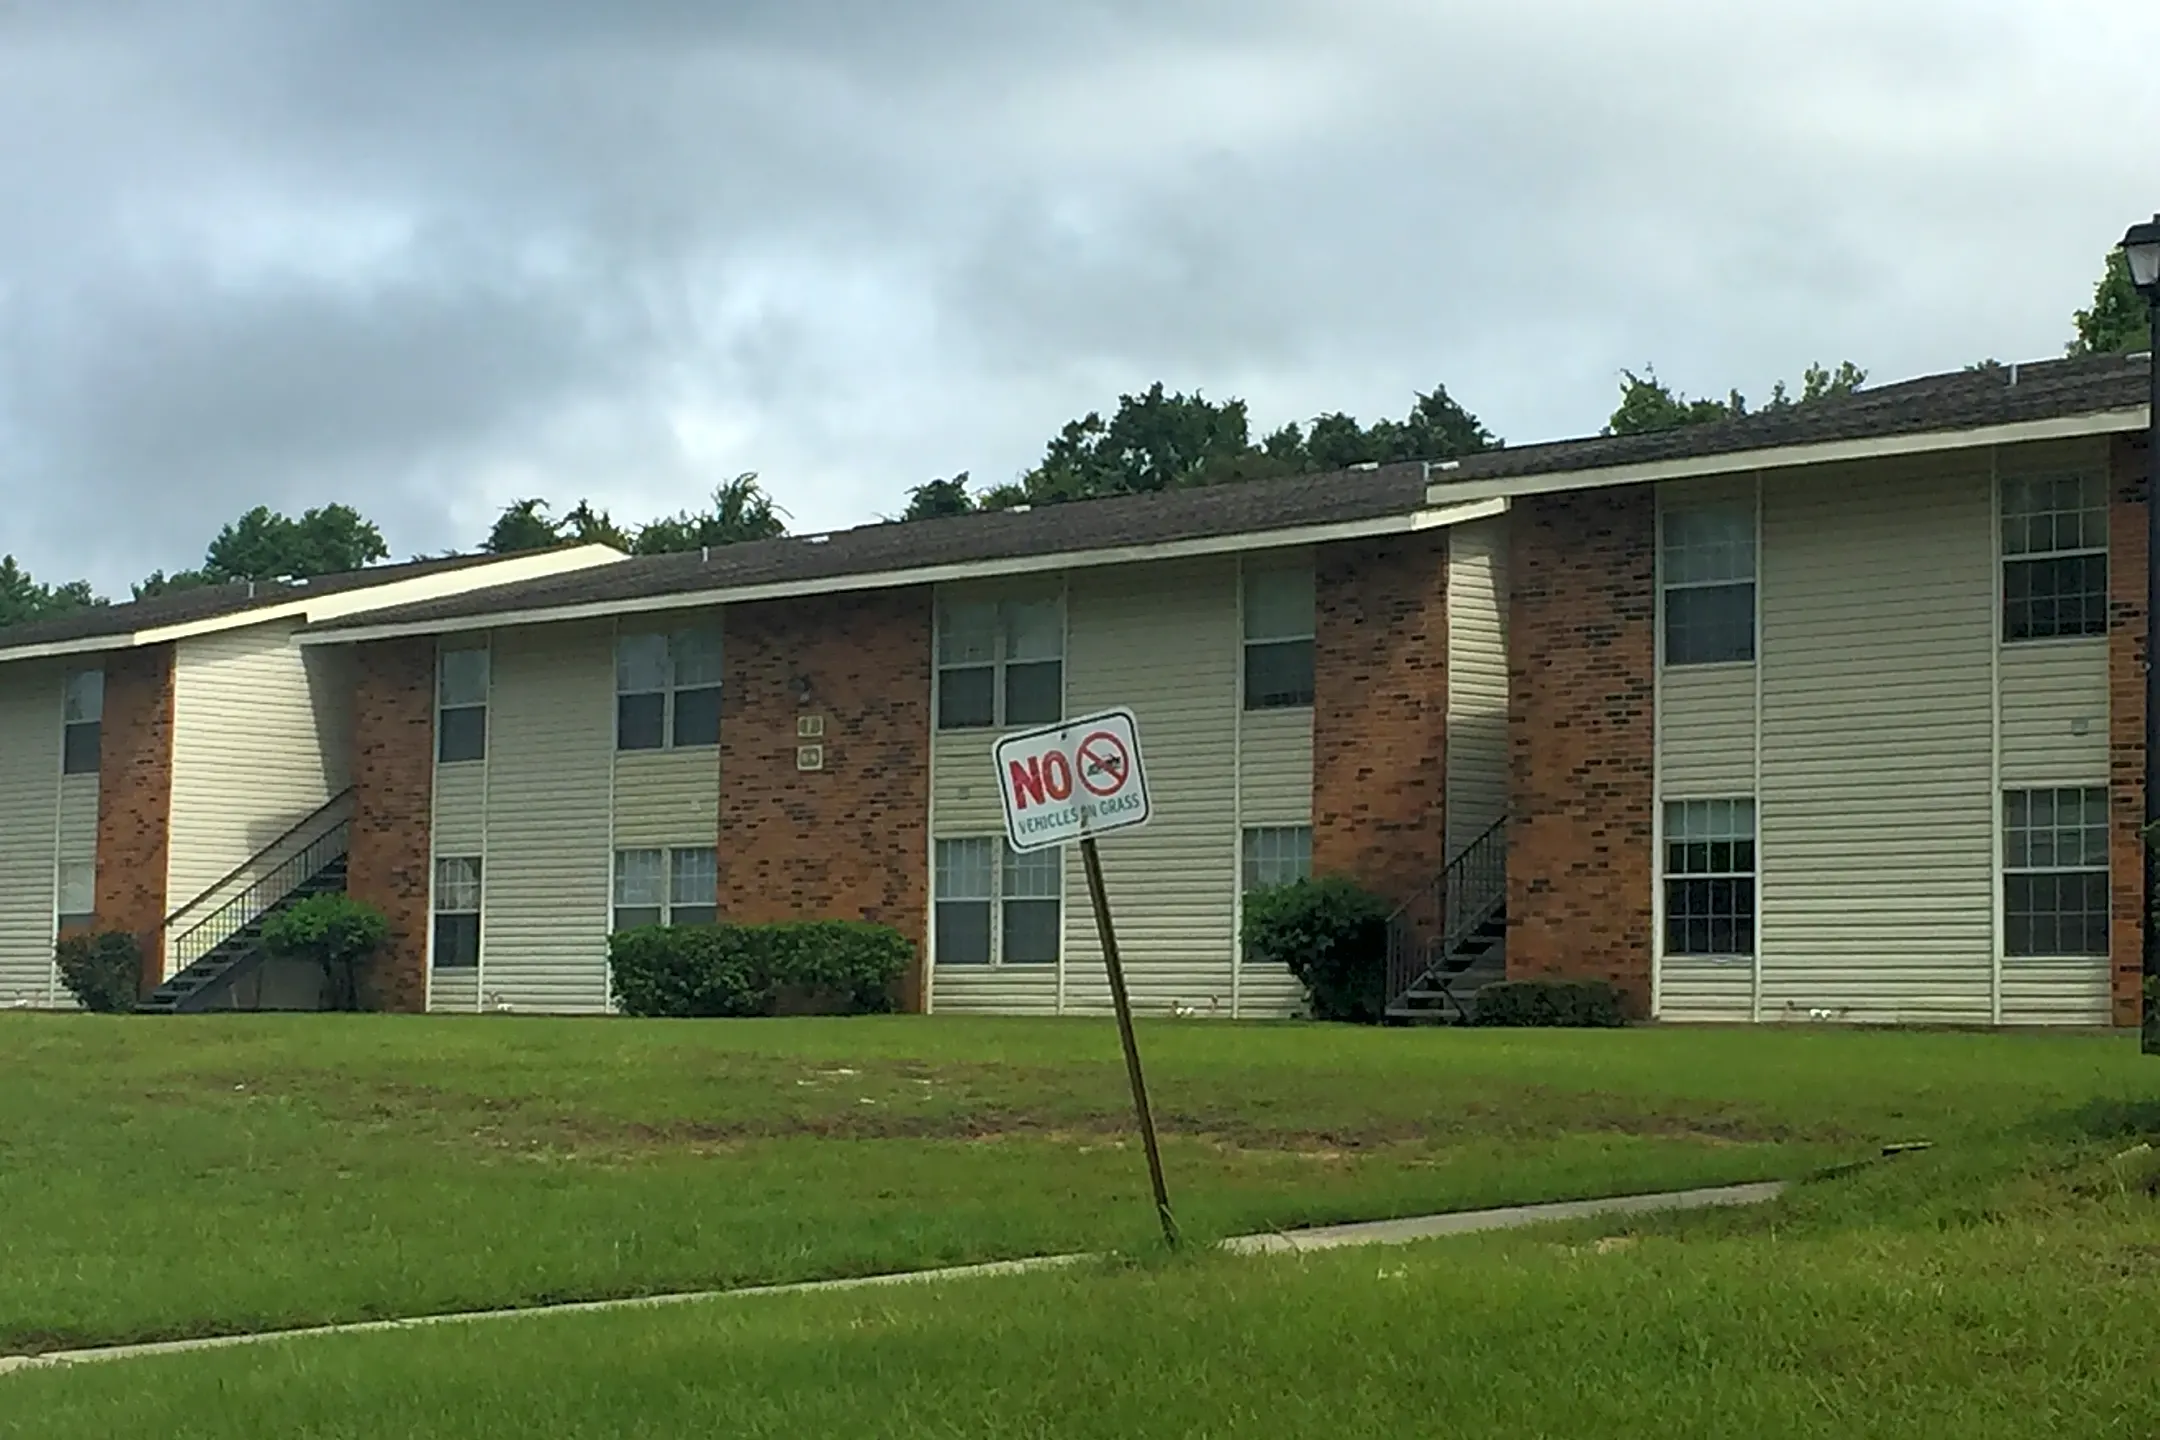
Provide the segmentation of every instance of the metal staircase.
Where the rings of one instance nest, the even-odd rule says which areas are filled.
[[[1387,932],[1387,1019],[1466,1024],[1474,1015],[1476,993],[1486,982],[1503,978],[1507,888],[1506,817],[1496,821],[1453,858],[1437,876],[1389,917]]]
[[[268,918],[310,896],[345,891],[354,791],[346,789],[166,919],[162,932],[169,937],[168,958],[175,972],[137,1005],[137,1013],[168,1014],[217,1009],[260,1008],[260,985],[255,1006],[240,1004],[241,983],[260,972],[267,956],[260,938]]]

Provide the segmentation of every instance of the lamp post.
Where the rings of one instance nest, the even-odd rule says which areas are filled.
[[[2141,991],[2157,993],[2141,1000],[2142,1046],[2149,1053],[2160,1053],[2160,957],[2153,932],[2160,894],[2156,894],[2156,867],[2152,850],[2160,820],[2160,648],[2160,522],[2160,213],[2150,222],[2131,227],[2122,243],[2133,285],[2148,303],[2150,327],[2148,366],[2150,377],[2147,454],[2148,481],[2147,510],[2148,547],[2147,566],[2144,755],[2144,824]]]

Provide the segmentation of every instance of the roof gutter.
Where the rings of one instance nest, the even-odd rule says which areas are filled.
[[[1427,490],[1427,504],[1522,496],[1903,456],[2145,430],[2148,423],[2146,407],[1964,429],[1908,433],[1902,435],[1752,449],[1716,455],[1582,469],[1562,469],[1481,480],[1435,481]]]
[[[1500,497],[1410,510],[1371,519],[1175,541],[906,568],[552,606],[537,606],[426,620],[306,630],[298,638],[305,647],[491,629],[919,585],[963,582],[1042,572],[1199,557],[1419,532],[1488,518],[1504,513],[1509,505]]]

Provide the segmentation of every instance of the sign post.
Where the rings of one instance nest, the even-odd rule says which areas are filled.
[[[1002,737],[994,752],[1009,841],[1019,853],[1078,842],[1121,1037],[1137,1121],[1142,1135],[1159,1222],[1167,1243],[1175,1248],[1178,1239],[1147,1094],[1126,985],[1096,843],[1098,835],[1145,824],[1151,815],[1135,718],[1129,710],[1112,710],[1055,726]]]

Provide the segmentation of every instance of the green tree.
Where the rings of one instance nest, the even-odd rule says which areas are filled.
[[[0,558],[0,627],[50,618],[107,603],[93,592],[87,581],[70,581],[57,586],[40,583],[10,554]]]
[[[717,546],[778,537],[786,533],[783,514],[763,491],[755,472],[745,472],[715,489],[709,512],[688,512],[656,520],[638,530],[631,551],[638,555],[681,553]]]
[[[1607,435],[1646,434],[1743,417],[1750,413],[1745,397],[1735,388],[1722,400],[1688,397],[1660,381],[1653,367],[1647,367],[1642,374],[1623,370],[1621,401],[1604,428]],[[1766,410],[1775,411],[1851,394],[1863,384],[1868,373],[1849,360],[1841,362],[1833,369],[1812,362],[1803,372],[1799,397],[1794,399],[1785,381],[1775,383]]]
[[[2072,356],[2142,352],[2152,342],[2148,304],[2133,285],[2125,252],[2119,249],[2109,253],[2101,279],[2096,283],[2092,307],[2074,312],[2075,334],[2066,351]]]
[[[262,926],[261,938],[264,948],[275,957],[312,962],[324,972],[324,1007],[340,1012],[360,1009],[360,969],[387,941],[389,929],[386,917],[373,906],[341,893],[326,893],[305,898],[283,910],[272,912]]]
[[[214,583],[247,580],[303,579],[358,570],[370,562],[387,558],[389,552],[379,529],[349,506],[333,504],[304,512],[297,520],[259,505],[222,529],[207,549],[202,574]]]
[[[133,599],[142,600],[170,593],[198,588],[216,583],[202,570],[180,570],[169,575],[161,569],[132,586]]]
[[[975,499],[968,492],[969,472],[963,471],[947,479],[933,479],[910,490],[907,505],[899,519],[904,522],[969,514],[976,509]]]
[[[603,545],[627,553],[633,549],[633,537],[612,519],[608,512],[594,509],[588,501],[581,499],[577,506],[564,515],[561,531],[578,544]]]
[[[498,516],[481,548],[485,553],[501,555],[548,548],[561,542],[562,525],[547,518],[548,502],[537,498],[513,500]]]

